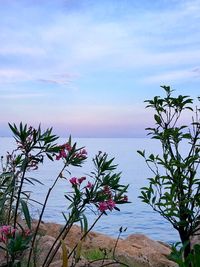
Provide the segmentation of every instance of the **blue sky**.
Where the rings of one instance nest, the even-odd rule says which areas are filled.
[[[139,137],[145,135],[144,128],[150,126],[152,114],[144,109],[144,100],[163,93],[159,86],[164,84],[170,85],[180,94],[187,94],[195,98],[199,95],[200,67],[200,0],[140,0],[51,0],[47,1],[31,0],[22,1],[0,0],[0,19],[0,135],[9,135],[7,123],[12,122],[17,123],[21,121],[34,125],[41,123],[43,127],[53,126],[56,133],[65,136],[71,135],[77,137]]]

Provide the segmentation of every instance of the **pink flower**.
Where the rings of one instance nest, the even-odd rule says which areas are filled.
[[[31,233],[30,229],[26,229],[24,232],[24,236],[27,237],[31,234]]]
[[[56,160],[60,160],[61,156],[60,155],[56,155]]]
[[[81,149],[83,150],[80,150],[80,152],[75,154],[75,157],[82,159],[86,159],[87,157],[87,151],[85,149]]]
[[[73,177],[69,180],[72,185],[79,185],[79,181],[78,178],[74,177]]]
[[[86,186],[86,188],[90,189],[94,186],[93,185],[89,180],[88,183]]]
[[[108,209],[107,203],[105,202],[99,202],[99,206],[98,207],[101,212],[103,212]]]
[[[106,201],[108,209],[110,210],[114,210],[113,209],[116,205],[116,204],[112,199],[108,199],[110,200]]]
[[[4,225],[0,228],[0,232],[3,234],[7,235],[11,234],[11,226],[9,225]]]
[[[82,177],[78,179],[79,184],[81,184],[85,179],[86,181],[86,177]]]
[[[72,149],[72,148],[70,144],[68,143],[65,144],[65,148],[69,153]]]
[[[108,200],[103,202],[99,202],[98,209],[102,212],[103,212],[108,209],[111,211],[113,210],[113,209],[116,205],[115,201],[114,201],[111,199]]]
[[[66,158],[68,153],[71,149],[71,147],[68,143],[63,145],[58,146],[58,147],[60,150],[58,155],[56,155],[56,160],[60,160],[62,158]]]
[[[87,153],[86,149],[83,149],[79,152],[83,155],[87,155]]]
[[[60,151],[60,157],[65,158],[66,158],[67,155],[64,149]]]
[[[0,234],[1,234],[0,238],[0,242],[7,243],[8,239],[8,238],[12,238],[16,230],[16,229],[13,228],[9,225],[4,225],[0,227]]]

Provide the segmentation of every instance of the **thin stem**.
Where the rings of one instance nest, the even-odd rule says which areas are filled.
[[[61,243],[59,240],[59,238],[56,239],[56,240],[49,251],[47,256],[42,266],[43,267],[48,267],[51,263],[55,256],[57,252],[60,247]],[[59,236],[60,238],[62,234],[63,235],[61,239],[64,240],[73,225],[73,223],[72,223],[66,228],[64,228],[64,232],[63,230],[61,234],[59,234]],[[57,242],[58,242],[58,243],[53,252],[52,251],[54,247]]]
[[[50,257],[49,256],[50,253],[49,252],[42,266],[43,267],[48,267],[50,265],[58,250],[60,247],[61,243],[60,240],[53,252],[51,256],[50,254]],[[104,213],[101,213],[94,222],[91,226],[83,235],[79,241],[79,242],[83,240],[95,225],[99,219],[100,219],[103,214]],[[64,240],[66,237],[73,224],[73,223],[66,229],[64,230],[66,230],[64,234],[63,234],[63,231],[62,232],[59,236],[61,237],[62,234],[64,235],[62,236],[62,240]],[[78,243],[77,243],[72,250],[68,256],[69,259],[70,257],[73,253],[77,247],[78,245]],[[57,240],[58,242],[58,237]],[[54,244],[52,247],[53,248]],[[49,257],[49,259],[47,258]],[[52,252],[52,249],[51,250]]]
[[[67,222],[60,233],[59,234],[49,250],[47,255],[44,261],[42,266],[46,266],[44,265],[46,264],[49,257],[54,247],[62,235],[66,235],[66,231],[68,235],[68,233],[71,228],[73,224],[73,221],[69,226],[69,223],[73,216],[73,213],[72,213],[69,218]]]
[[[12,192],[11,195],[9,208],[8,213],[8,218],[7,223],[9,226],[11,218],[12,205],[14,197],[15,188],[15,184],[16,178],[19,174],[17,171],[17,174],[13,174],[13,179],[11,183],[11,188]]]
[[[103,211],[96,219],[87,231],[84,233],[79,241],[82,241],[92,229],[101,217],[103,215]],[[78,245],[78,243],[77,243],[72,250],[68,256],[69,259],[70,257],[73,253],[77,247]]]
[[[121,235],[121,231],[120,230],[116,241],[115,244],[113,251],[113,259],[115,259],[115,255],[116,249],[119,239]]]
[[[28,164],[28,159],[26,155],[25,160],[26,160],[25,165],[23,169],[23,171],[20,185],[19,190],[17,194],[17,198],[15,210],[14,221],[14,226],[12,227],[16,228],[17,220],[18,211],[20,199],[20,197],[22,189],[25,176],[26,171]]]
[[[28,260],[27,267],[29,267],[32,253],[33,249],[37,234],[39,229],[40,223],[41,223],[45,208],[46,208],[47,202],[51,193],[51,192],[54,188],[57,182],[60,177],[62,172],[63,172],[67,165],[67,162],[63,167],[61,171],[59,173],[53,184],[49,189],[44,202],[41,213],[40,214],[38,222],[36,228],[33,238],[29,254],[29,256]]]
[[[72,212],[72,214],[70,216],[68,221],[64,227],[61,232],[56,239],[51,247],[42,266],[43,267],[44,267],[46,263],[46,266],[48,267],[52,261],[57,252],[60,247],[61,243],[59,240],[61,238],[63,240],[65,239],[70,230],[73,225],[74,221],[73,220],[69,226],[68,225],[70,221],[73,217],[74,216],[74,212]],[[81,212],[86,204],[85,202],[80,208],[79,214],[80,212],[81,214]],[[59,242],[55,248],[53,252],[52,251],[54,247],[55,245],[58,241],[59,241]],[[52,252],[52,255],[50,255],[51,253]]]
[[[115,258],[115,254],[119,239],[121,235],[122,231],[120,230],[114,246],[112,257],[113,257],[113,262],[105,263],[104,265],[105,259],[105,254],[101,265],[101,267],[106,266],[112,265],[117,263],[124,266],[128,267],[130,266],[124,263],[119,261]],[[90,263],[101,261],[99,260],[95,260],[91,262]]]

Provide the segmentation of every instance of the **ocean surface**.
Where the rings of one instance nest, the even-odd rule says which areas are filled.
[[[98,151],[107,152],[110,157],[115,157],[115,161],[118,165],[118,171],[122,171],[122,183],[130,185],[128,191],[128,197],[131,203],[120,205],[120,212],[116,211],[108,213],[108,216],[103,216],[93,230],[115,237],[117,237],[119,230],[121,226],[128,229],[122,234],[122,238],[134,233],[142,233],[156,240],[171,243],[179,241],[178,235],[171,225],[158,214],[151,209],[148,205],[142,202],[138,197],[140,194],[140,188],[149,184],[147,178],[151,177],[151,173],[145,164],[144,159],[135,151],[144,149],[150,153],[159,153],[160,148],[158,141],[145,138],[132,138],[128,139],[116,138],[76,138],[72,140],[77,142],[78,147],[85,146],[88,153],[88,157],[87,161],[82,168],[76,168],[70,169],[72,176],[65,173],[67,177],[88,175],[93,169],[92,159]],[[67,201],[64,195],[70,188],[68,182],[64,179],[60,179],[48,202],[48,206],[44,215],[43,221],[50,221],[58,223],[64,223],[64,219],[61,213],[62,211],[67,213]],[[40,166],[39,170],[29,174],[44,182],[44,186],[38,185],[28,187],[33,193],[32,198],[43,203],[47,191],[52,184],[63,163],[57,161],[53,163],[47,160]],[[0,156],[5,155],[6,151],[11,151],[15,148],[15,144],[12,138],[4,137],[0,137]],[[94,221],[95,215],[91,211],[87,211],[87,216],[90,224]],[[38,217],[38,207],[34,206],[32,209],[32,216]],[[58,141],[62,144],[67,140],[62,138]]]

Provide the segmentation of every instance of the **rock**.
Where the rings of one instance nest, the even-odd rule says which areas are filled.
[[[47,255],[55,240],[55,238],[51,236],[46,235],[44,236],[39,236],[36,241],[35,249],[33,250],[32,257],[31,261],[34,261],[36,266],[42,266],[43,263]],[[61,249],[59,249],[54,258],[52,262],[57,261],[61,259],[62,253]],[[25,254],[24,258],[28,259],[29,251],[28,249]]]
[[[171,261],[166,257],[171,253],[171,248],[166,244],[152,240],[144,235],[140,234],[133,234],[122,240],[123,239],[118,240],[117,246],[115,250],[115,259],[119,262],[125,263],[130,267],[177,267],[177,264]],[[35,255],[36,266],[40,267],[43,263],[49,250],[53,244],[56,238],[63,229],[62,225],[54,223],[45,223],[41,222],[39,229],[39,233],[36,244]],[[112,255],[114,249],[116,244],[116,240],[108,236],[94,232],[90,232],[82,243],[82,250],[93,249],[106,249],[106,251]],[[82,235],[80,227],[75,224],[70,230],[65,240],[68,251],[72,250],[74,246],[78,243]],[[62,267],[62,249],[60,248],[50,266],[53,267]],[[99,267],[103,263],[99,261],[89,264],[85,259],[81,259],[76,266],[79,267],[87,266],[94,267]],[[32,227],[33,233],[36,228],[38,222],[33,220]],[[121,265],[116,262],[111,266],[118,267]],[[0,253],[0,262],[3,262],[3,254]],[[110,265],[111,265],[112,260],[106,260]],[[69,266],[72,266],[71,258],[69,261]],[[25,254],[27,259],[28,252],[26,250]]]
[[[112,250],[114,247],[116,240],[116,239],[110,237],[99,233],[91,232],[87,237],[83,245],[83,246],[85,249],[89,249],[94,248],[94,249],[99,248],[104,249],[104,248],[108,250]]]
[[[116,249],[115,254],[115,258],[119,261],[126,264],[131,267],[131,266],[136,267],[176,267],[177,265],[166,257],[170,254],[171,250],[169,246],[159,242],[152,240],[144,235],[135,234],[130,236],[124,240],[119,240]],[[116,243],[116,239],[97,233],[91,232],[86,240],[84,244],[84,249],[101,248],[101,249],[105,248],[109,251],[113,251],[113,249]]]
[[[50,267],[62,267],[62,260],[57,260],[59,261],[56,261],[50,264]]]
[[[52,246],[55,240],[55,238],[51,236],[45,235],[46,236],[41,236],[41,237],[38,242],[39,255],[38,258],[38,266],[40,266],[44,261],[48,253],[48,252]],[[61,249],[59,249],[54,258],[54,261],[62,259],[61,258],[62,253]]]
[[[117,260],[130,266],[137,267],[176,267],[177,265],[166,257],[170,254],[171,250],[169,246],[161,242],[154,241],[144,235],[135,234],[130,236],[124,240],[119,240],[117,246],[115,253],[115,256]],[[91,232],[84,243],[83,247],[84,249],[101,248],[101,249],[105,248],[109,251],[113,251],[113,249],[116,243],[116,239],[106,236],[102,234]],[[71,236],[72,240],[74,238]]]
[[[73,225],[68,234],[66,238],[65,239],[66,244],[71,248],[72,248],[78,243],[81,238],[82,235],[80,227],[76,225]]]
[[[116,258],[121,261],[127,264],[131,267],[133,266],[136,267],[175,267],[178,265],[173,262],[167,259],[167,257],[170,253],[171,251],[169,247],[160,243],[156,241],[154,241],[144,235],[140,234],[133,234],[128,237],[124,240],[119,241],[119,245],[117,246],[116,253]]]
[[[38,234],[41,235],[48,235],[47,230],[47,224],[43,222],[41,222],[39,227]],[[37,220],[33,220],[32,223],[32,231],[34,232],[37,226],[38,221]],[[52,234],[51,236],[53,236]]]

